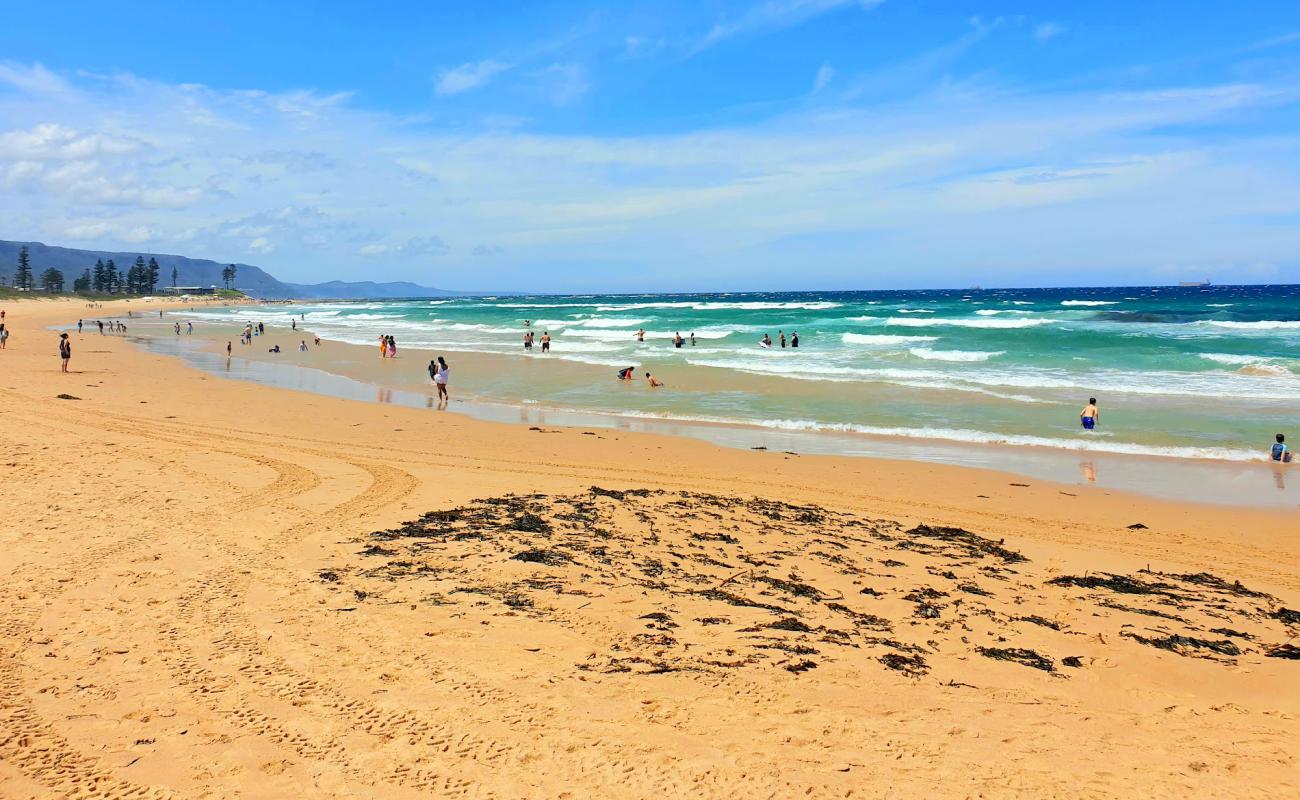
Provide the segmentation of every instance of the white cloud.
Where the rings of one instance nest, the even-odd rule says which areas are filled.
[[[796,25],[827,12],[848,7],[858,7],[864,10],[869,10],[881,4],[885,0],[765,0],[754,5],[736,18],[717,23],[697,45],[695,50],[702,50],[737,36],[760,34]]]
[[[15,158],[39,160],[70,160],[123,155],[140,150],[142,145],[139,140],[106,136],[98,133],[86,133],[54,123],[37,124],[29,130],[0,133],[0,158]]]
[[[1060,35],[1065,32],[1065,28],[1060,24],[1053,22],[1045,22],[1036,26],[1033,35],[1036,40],[1041,41],[1048,41]]]
[[[1256,84],[1189,86],[1138,92],[1018,93],[1001,87],[923,94],[848,107],[821,101],[784,118],[674,133],[614,136],[565,135],[496,127],[447,129],[335,100],[177,86],[137,79],[131,82],[90,81],[41,104],[40,127],[32,123],[30,96],[0,92],[0,211],[8,238],[35,238],[36,233],[86,246],[148,240],[153,248],[231,262],[256,256],[280,278],[303,281],[361,277],[382,256],[386,275],[461,288],[569,289],[578,277],[608,288],[645,287],[688,289],[709,281],[735,288],[779,281],[800,287],[905,281],[915,286],[992,269],[989,280],[1012,270],[1072,270],[1085,260],[1096,275],[1146,276],[1140,254],[1158,252],[1171,263],[1295,263],[1300,233],[1295,225],[1252,226],[1239,220],[1291,213],[1300,176],[1300,143],[1284,137],[1262,140],[1234,133],[1233,121],[1259,118],[1296,99],[1287,91]],[[871,260],[861,261],[862,246],[808,244],[869,235]],[[1221,131],[1210,144],[1179,132],[1208,124]],[[609,259],[636,266],[627,270],[565,269]],[[198,105],[207,111],[202,120],[178,112]],[[104,142],[136,142],[119,153]]]
[[[435,85],[435,93],[441,96],[455,95],[485,86],[494,76],[511,69],[511,65],[490,59],[477,62],[469,62],[443,72],[439,76]]]
[[[51,72],[38,62],[29,66],[7,61],[0,61],[0,83],[8,84],[22,91],[33,94],[61,94],[70,92],[70,86],[60,77]]]
[[[144,225],[126,226],[105,222],[76,224],[65,227],[59,232],[71,240],[88,241],[111,239],[132,244],[138,244],[148,242],[157,238],[159,234],[156,229]]]
[[[816,72],[813,87],[813,92],[819,92],[825,88],[834,78],[836,71],[829,63],[823,63]]]
[[[553,105],[562,107],[572,105],[582,99],[591,87],[585,67],[579,64],[556,64],[549,65],[544,69],[534,73],[543,96]]]
[[[437,236],[415,236],[400,244],[380,243],[372,243],[361,246],[357,252],[364,256],[410,256],[443,255],[451,249],[442,238]]]

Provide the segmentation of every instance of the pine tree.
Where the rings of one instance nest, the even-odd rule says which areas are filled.
[[[63,274],[60,270],[51,267],[45,270],[41,276],[43,288],[48,292],[62,292],[64,287],[64,278]]]
[[[83,273],[83,275],[75,279],[73,285],[73,291],[79,293],[84,293],[90,291],[92,279],[91,276],[91,271],[88,267]]]
[[[174,290],[177,287],[178,271],[174,265],[171,272],[171,285]]]
[[[93,270],[92,286],[95,292],[100,293],[105,292],[105,266],[103,260],[99,259],[96,263]]]
[[[29,252],[27,247],[23,246],[19,251],[17,268],[13,276],[13,284],[15,288],[20,288],[30,290],[32,287],[32,271],[30,265]]]
[[[109,259],[105,265],[105,272],[104,283],[102,291],[106,293],[115,293],[120,288],[119,275],[113,259]]]
[[[160,268],[158,263],[155,258],[151,257],[148,262],[147,273],[148,293],[153,294],[157,286],[160,274]]]
[[[138,256],[134,264],[130,271],[129,280],[129,292],[136,294],[140,294],[144,293],[147,280],[147,266],[142,256]]]

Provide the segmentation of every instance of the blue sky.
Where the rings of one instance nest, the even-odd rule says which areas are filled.
[[[116,4],[8,4],[0,31],[0,237],[83,247],[169,252],[258,264],[285,280],[402,279],[453,289],[672,291],[1144,283],[1206,278],[1219,282],[1300,282],[1300,3],[986,3],[835,0],[706,0],[687,3],[330,3]]]

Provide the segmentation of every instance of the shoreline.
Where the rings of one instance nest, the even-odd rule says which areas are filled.
[[[1291,797],[1299,791],[1292,748],[1300,729],[1293,659],[1300,558],[1293,512],[1172,502],[976,469],[892,460],[741,451],[683,437],[617,430],[526,426],[224,380],[118,336],[75,335],[72,374],[61,374],[50,330],[76,309],[9,305],[16,333],[1,356],[0,423],[4,441],[0,649],[0,796],[120,796],[513,797],[850,796]]]
[[[756,423],[553,406],[546,403],[473,396],[463,400],[458,391],[465,381],[458,361],[452,390],[457,393],[449,410],[490,422],[613,429],[688,437],[731,448],[822,456],[930,463],[1009,474],[1076,487],[1092,487],[1167,500],[1247,507],[1300,508],[1300,478],[1261,456],[1255,461],[1196,458],[997,442],[959,443],[946,439],[818,430],[779,429]],[[296,341],[313,335],[308,327],[288,332],[275,325],[251,346],[235,346],[234,356],[250,365],[231,374],[220,352],[220,336],[214,336],[205,323],[195,336],[172,337],[162,333],[137,335],[145,348],[170,355],[216,375],[354,400],[430,408],[431,386],[411,378],[436,351],[404,347],[398,360],[373,363],[373,347],[328,340],[329,352],[342,355],[323,365],[315,355],[310,363],[285,363],[297,356]],[[539,369],[547,358],[474,353],[472,379],[507,369]],[[283,353],[272,356],[256,343],[279,344]],[[392,365],[415,365],[392,378]],[[545,368],[581,370],[566,362]]]

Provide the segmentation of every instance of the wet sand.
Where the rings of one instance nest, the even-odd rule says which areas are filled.
[[[1295,692],[1300,566],[1295,512],[1172,502],[944,465],[729,449],[689,439],[615,430],[498,424],[433,410],[345,400],[217,378],[114,336],[74,335],[73,374],[60,375],[51,325],[83,314],[77,304],[6,303],[14,335],[0,359],[0,419],[7,478],[0,486],[4,618],[0,628],[0,796],[651,797],[1010,797],[1295,797],[1300,696]]]
[[[483,420],[531,425],[602,428],[690,437],[731,447],[813,455],[846,455],[959,465],[1014,473],[1026,477],[1174,500],[1246,506],[1300,509],[1300,479],[1290,479],[1290,469],[1261,461],[1250,463],[1217,460],[1145,456],[1047,447],[959,443],[943,440],[810,431],[781,430],[750,425],[700,422],[627,413],[606,413],[498,396],[499,377],[507,373],[525,376],[525,382],[604,387],[610,397],[649,393],[641,380],[626,384],[611,379],[612,369],[557,360],[539,353],[514,356],[401,348],[397,359],[379,358],[375,347],[325,341],[317,348],[309,330],[291,331],[278,325],[270,328],[250,346],[232,345],[233,358],[225,359],[225,344],[235,332],[202,320],[192,334],[173,335],[172,322],[185,316],[178,314],[132,326],[132,335],[153,351],[176,356],[215,375],[343,398],[432,408],[434,394],[424,367],[435,355],[444,355],[452,363],[454,400],[449,409]],[[721,384],[690,388],[708,394],[724,390]],[[681,390],[675,384],[663,390],[664,397]],[[301,340],[310,344],[306,353],[297,350]],[[282,348],[278,355],[267,352],[276,343]]]

